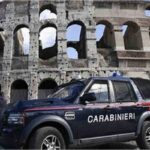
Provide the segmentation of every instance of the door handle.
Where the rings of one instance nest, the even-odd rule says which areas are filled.
[[[110,105],[108,105],[103,109],[110,109],[111,108]]]

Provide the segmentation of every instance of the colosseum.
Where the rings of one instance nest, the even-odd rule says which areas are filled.
[[[8,103],[20,100],[30,99],[45,98],[56,86],[69,81],[75,78],[87,78],[93,76],[111,76],[115,72],[119,72],[124,76],[150,78],[150,13],[145,13],[150,11],[150,0],[140,0],[72,0],[24,0],[18,1],[13,0],[7,1],[4,0],[0,2],[0,57],[0,89]],[[56,33],[50,35],[54,42],[51,46],[43,46],[42,38],[40,36],[42,31],[47,28],[51,28]],[[79,40],[68,39],[66,35],[75,25],[80,27]],[[25,51],[23,46],[24,38],[21,28],[27,29],[30,37],[29,44],[25,47],[29,49]],[[77,57],[73,58],[68,55],[68,50],[75,50]],[[51,17],[40,19],[44,11],[48,11]],[[102,36],[98,38],[95,36],[103,29],[97,29],[101,26],[105,27]],[[71,33],[75,34],[76,30]]]

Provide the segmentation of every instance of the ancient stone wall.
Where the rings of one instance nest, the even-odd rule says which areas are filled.
[[[0,83],[2,91],[8,103],[21,99],[36,99],[42,95],[45,97],[49,94],[44,94],[49,90],[51,91],[58,85],[69,81],[74,78],[87,78],[93,76],[110,76],[115,71],[121,72],[123,76],[150,78],[150,17],[144,15],[144,11],[150,8],[150,3],[143,0],[79,0],[78,2],[75,0],[43,0],[17,1],[12,0],[8,1],[4,1],[0,3],[0,30],[3,34],[0,39]],[[30,46],[28,55],[14,55],[16,51],[14,34],[22,27],[25,27],[29,29],[30,39]],[[46,27],[52,27],[56,29],[57,34],[56,39],[56,43],[53,47],[42,50],[40,41],[39,40],[39,32]],[[82,27],[80,39],[79,41],[67,41],[66,37],[67,27],[72,25],[77,24]],[[57,19],[53,19],[39,20],[40,14],[43,10],[48,9],[57,15]],[[103,37],[98,41],[96,41],[96,26],[101,24],[106,26]],[[72,47],[76,48],[79,57],[76,60],[68,58],[67,53],[67,47]],[[123,25],[128,27],[124,36],[123,37],[122,28]],[[19,98],[17,92],[21,93]]]

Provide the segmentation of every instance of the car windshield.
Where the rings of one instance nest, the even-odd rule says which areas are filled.
[[[51,95],[47,96],[50,98],[56,98],[60,99],[69,100],[71,98],[76,99],[80,93],[83,89],[85,85],[83,84],[85,83],[79,82],[75,82],[77,83],[68,84],[70,85],[63,86],[59,88],[58,89],[56,92]]]

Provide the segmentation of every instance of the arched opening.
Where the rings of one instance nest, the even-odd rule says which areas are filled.
[[[77,51],[78,55],[78,59],[85,59],[86,57],[86,28],[84,24],[82,22],[78,21],[73,21],[75,22],[70,23],[67,28],[67,35],[66,33],[67,41],[67,48],[68,46],[67,52],[70,47],[75,49]],[[73,56],[73,59],[76,59],[76,54],[74,58]],[[67,56],[70,57],[70,55]]]
[[[149,39],[150,37],[150,26],[149,28]]]
[[[40,21],[44,20],[57,19],[57,15],[56,14],[51,12],[50,10],[46,9],[40,13]]]
[[[96,34],[97,48],[103,48],[114,49],[115,45],[115,41],[113,29],[112,23],[111,25],[108,21],[101,21],[97,24],[96,29]]]
[[[1,112],[4,108],[6,105],[6,101],[4,97],[4,93],[2,92],[2,88],[0,83],[0,114]]]
[[[27,100],[28,98],[28,87],[27,83],[23,80],[19,79],[19,80],[14,81],[11,86],[11,103],[14,102],[18,101],[19,100]]]
[[[53,27],[47,27],[43,29],[40,33],[40,37],[41,45],[42,49],[47,49],[45,48],[53,47],[56,43],[56,29]]]
[[[144,12],[146,17],[150,17],[150,6],[147,6]],[[149,39],[150,37],[150,26],[149,28]]]
[[[81,33],[82,27],[82,26],[77,24],[73,24],[69,26],[68,25],[67,32],[67,40],[70,41],[77,42],[75,41],[79,42],[80,40]]]
[[[39,57],[42,59],[47,59],[51,58],[55,56],[57,56],[57,30],[55,26],[51,25],[45,25],[47,26],[43,26],[40,31],[39,42]]]
[[[150,17],[150,6],[146,7],[146,8],[144,12],[146,17]]]
[[[142,50],[143,48],[141,33],[140,28],[136,23],[132,22],[127,22],[122,26],[122,30],[124,39],[125,49],[128,50]]]
[[[13,45],[14,45],[13,57],[12,62],[12,69],[27,69],[28,67],[28,58],[30,46],[30,36],[29,31],[30,33],[28,26],[24,25],[19,25],[15,28],[14,32],[13,41],[14,41]]]
[[[78,59],[78,53],[76,49],[72,47],[68,47],[67,50],[67,54],[68,58],[73,59]]]
[[[40,12],[40,21],[44,20],[57,19],[57,16],[56,7],[50,4],[51,5],[45,5],[41,7]]]
[[[4,50],[5,38],[5,34],[4,30],[0,28],[0,57],[3,57]]]
[[[118,65],[117,59],[117,55],[116,55],[115,51],[113,51],[115,47],[115,38],[114,34],[113,25],[109,22],[105,20],[102,20],[98,22],[96,26],[96,42],[98,54],[100,59],[100,64],[98,65],[105,67],[109,66],[113,67],[117,67]]]
[[[48,78],[46,79],[44,79],[40,84],[38,90],[39,88],[38,93],[38,98],[40,99],[47,98],[47,96],[53,93],[55,88],[57,87],[57,83],[53,80]]]
[[[17,26],[14,32],[14,56],[27,56],[29,54],[30,40],[30,36],[29,32],[30,32],[28,27],[25,25],[21,25]]]

